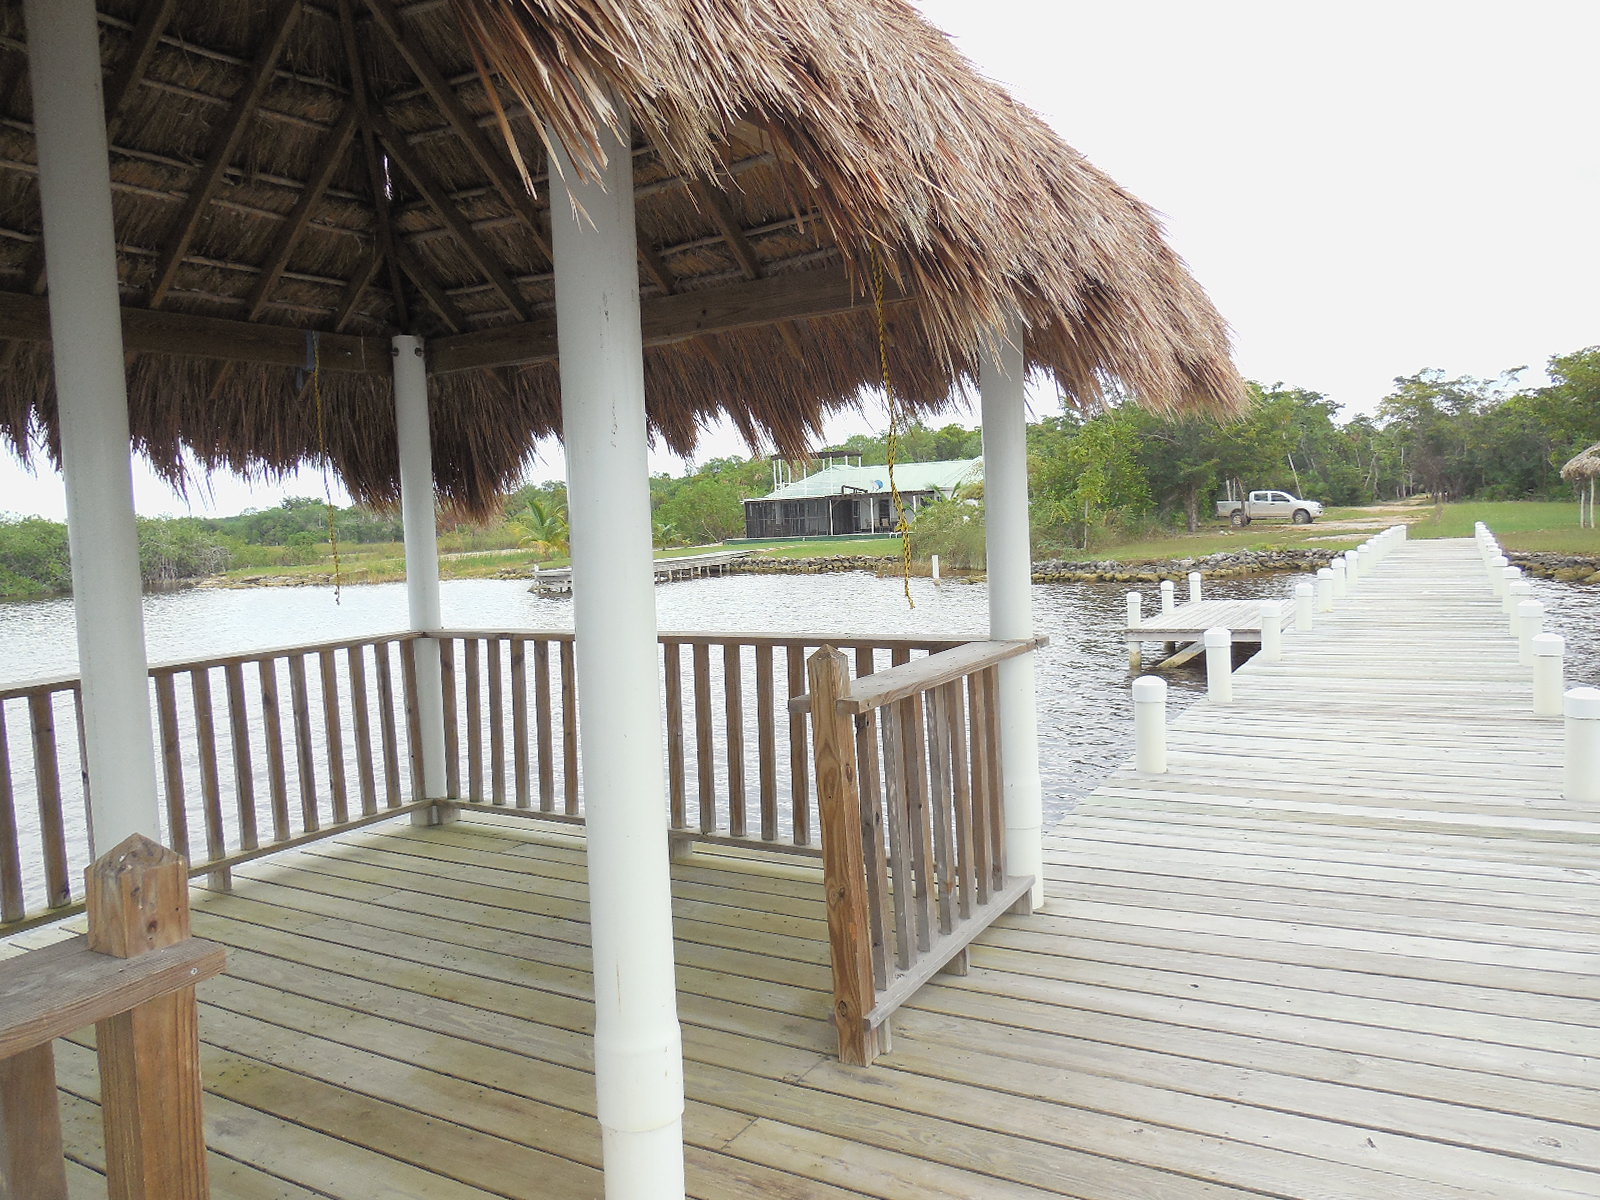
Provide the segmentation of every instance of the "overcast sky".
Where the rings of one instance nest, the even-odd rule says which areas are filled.
[[[1592,52],[1600,42],[1600,0],[1093,0],[916,0],[978,66],[1040,112],[1074,147],[1163,214],[1170,238],[1235,330],[1238,365],[1247,377],[1323,391],[1351,413],[1374,408],[1394,378],[1429,366],[1482,377],[1523,365],[1536,382],[1548,357],[1600,342],[1600,179]],[[59,481],[26,475],[0,450],[0,511],[63,514]],[[284,489],[250,489],[220,478],[193,510],[226,512],[276,503]],[[150,514],[187,511],[167,488],[136,467],[138,508]],[[725,433],[707,440],[704,456],[742,451]],[[320,477],[304,473],[286,493],[321,495]],[[876,412],[837,424],[836,435],[883,421]],[[561,475],[559,448],[549,448],[537,474]],[[656,469],[682,467],[663,457]]]

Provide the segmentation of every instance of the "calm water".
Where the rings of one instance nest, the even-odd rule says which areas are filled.
[[[1119,640],[1126,584],[1039,584],[1033,587],[1037,624],[1051,642],[1038,656],[1039,711],[1047,821],[1060,816],[1131,753],[1131,709],[1125,651]],[[660,627],[667,630],[982,636],[988,622],[986,585],[912,580],[915,610],[907,608],[900,580],[853,572],[811,576],[739,575],[662,584],[656,591]],[[149,653],[154,662],[395,631],[407,624],[403,584],[346,587],[337,606],[331,587],[192,591],[148,595],[144,601]],[[0,604],[0,630],[9,653],[0,666],[0,684],[76,671],[71,599],[53,600]],[[441,587],[445,624],[462,630],[571,629],[571,601],[531,595],[524,581],[446,581]],[[1569,682],[1600,683],[1600,595],[1590,588],[1535,580],[1534,595],[1550,609],[1549,628],[1567,637]],[[1208,583],[1207,595],[1247,598],[1288,595],[1297,576]],[[1179,673],[1172,679],[1174,707],[1182,706],[1204,689],[1199,673]],[[1147,611],[1155,608],[1155,587],[1145,587]],[[14,744],[13,764],[26,762]]]

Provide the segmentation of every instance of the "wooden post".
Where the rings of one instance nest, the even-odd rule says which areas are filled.
[[[209,1195],[203,1118],[195,989],[191,986],[142,1004],[97,1024],[109,1200],[205,1200]],[[86,901],[89,949],[114,957],[131,958],[184,941],[190,933],[186,863],[178,856],[140,835],[132,835],[86,870]]]
[[[0,1061],[0,1200],[66,1200],[68,1196],[52,1046],[49,1042]]]
[[[811,699],[816,780],[824,864],[824,881],[834,990],[833,1015],[838,1034],[840,1060],[849,1065],[869,1065],[879,1052],[877,1030],[867,1027],[865,1019],[875,1003],[855,741],[851,718],[837,713],[837,701],[849,691],[849,675],[845,655],[825,645],[808,660],[808,686]],[[896,887],[905,887],[905,879],[896,878]]]

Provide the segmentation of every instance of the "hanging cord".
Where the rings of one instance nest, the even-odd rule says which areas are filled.
[[[324,402],[320,381],[320,339],[313,330],[309,335],[312,363],[311,381],[316,413],[319,449],[322,462],[326,523],[334,568],[335,605],[342,602],[342,573],[335,508],[331,492],[330,462],[327,445]]]
[[[900,407],[893,384],[890,370],[885,298],[885,273],[882,258],[874,248],[872,257],[875,309],[883,386],[887,402],[889,418],[886,453],[891,496],[896,515],[896,532],[902,540],[902,574],[904,593],[909,607],[915,609],[915,604],[910,587],[912,560],[912,549],[910,541],[910,524],[905,503],[897,485],[895,471],[898,453]]]

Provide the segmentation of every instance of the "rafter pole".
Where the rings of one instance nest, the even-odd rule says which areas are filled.
[[[763,272],[759,261],[737,222],[731,208],[722,194],[701,178],[689,179],[689,187],[697,202],[707,210],[747,279],[754,280],[761,278]]]
[[[52,269],[49,308],[79,654],[91,854],[117,844],[132,833],[161,836],[147,680],[147,666],[130,453],[130,441],[98,29],[94,0],[27,0],[24,6],[35,114],[43,228]]]
[[[551,245],[540,228],[530,194],[518,176],[463,107],[453,86],[440,70],[429,53],[413,38],[407,37],[401,14],[389,0],[364,0],[375,22],[409,65],[452,130],[514,215],[527,227],[540,251],[547,260],[552,257]]]
[[[176,0],[157,0],[146,4],[131,34],[129,46],[106,85],[105,94],[108,139],[113,136],[124,107],[144,76],[155,51],[176,7]]]
[[[409,333],[411,326],[410,315],[404,287],[405,278],[397,251],[397,239],[391,226],[388,185],[373,123],[369,87],[355,22],[352,0],[338,0],[339,25],[350,77],[350,87],[363,147],[373,208],[377,246],[389,276],[397,329]]]
[[[194,182],[156,273],[149,300],[150,308],[159,308],[170,292],[181,264],[199,230],[205,214],[273,77],[275,69],[302,8],[303,0],[284,0],[276,15],[272,31],[257,57],[249,79],[237,95],[224,121],[222,136],[214,143],[205,163]]]
[[[503,302],[522,320],[528,320],[531,312],[527,303],[501,265],[498,256],[491,252],[405,140],[383,116],[375,112],[371,114],[372,126],[385,145],[391,158],[410,179],[477,268],[500,296]]]
[[[459,333],[466,329],[466,322],[459,309],[432,278],[414,252],[403,244],[397,244],[395,250],[401,269],[422,294],[429,305],[452,332]]]

